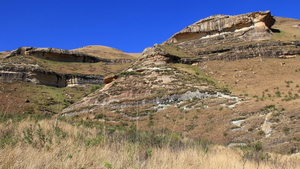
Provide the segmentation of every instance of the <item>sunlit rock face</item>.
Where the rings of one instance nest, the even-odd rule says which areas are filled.
[[[264,39],[268,37],[272,34],[270,30],[271,26],[275,23],[275,20],[269,11],[265,11],[263,12],[256,12],[232,16],[228,15],[214,15],[204,19],[202,19],[195,23],[185,28],[179,32],[175,34],[169,39],[164,43],[173,43],[186,41],[196,39],[202,39],[224,34],[234,34],[234,36],[242,36],[249,40],[260,40]]]
[[[6,56],[6,58],[12,57],[18,55],[30,55],[41,58],[54,61],[67,62],[84,62],[93,63],[102,61],[103,62],[110,62],[109,60],[103,59],[80,52],[67,50],[55,48],[43,48],[25,47],[21,47],[17,49],[12,51],[9,55]]]
[[[13,67],[9,68],[5,68],[0,66],[0,82],[14,82],[18,81],[34,83],[34,84],[50,86],[57,87],[65,87],[78,86],[88,84],[102,84],[103,82],[103,76],[97,75],[80,75],[64,74],[60,74],[55,72],[49,71],[47,71],[37,68]]]

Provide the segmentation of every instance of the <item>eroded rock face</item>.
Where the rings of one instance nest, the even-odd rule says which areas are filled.
[[[119,77],[116,75],[109,75],[105,77],[103,81],[104,81],[105,85],[106,84],[110,83]]]
[[[19,47],[18,49],[14,50],[8,55],[5,57],[8,58],[19,55],[30,55],[41,58],[54,61],[67,62],[86,62],[91,63],[100,62],[110,62],[110,61],[106,59],[102,59],[91,55],[85,54],[80,52],[67,50],[55,48],[43,48],[25,47]]]
[[[264,12],[256,12],[238,15],[233,16],[227,15],[215,15],[201,20],[185,28],[179,32],[175,34],[169,39],[165,43],[173,43],[186,41],[196,39],[208,38],[214,36],[231,33],[235,34],[235,36],[248,36],[246,40],[262,40],[271,35],[270,27],[276,22],[269,10]]]
[[[201,62],[211,60],[223,60],[230,61],[242,59],[246,59],[258,57],[271,58],[289,58],[293,57],[300,56],[300,51],[299,47],[300,45],[300,41],[284,42],[286,43],[280,42],[271,41],[261,42],[247,44],[236,44],[224,46],[220,45],[216,45],[209,47],[198,47],[198,51],[196,52],[194,57],[183,61],[189,64],[197,62]],[[194,46],[201,45],[195,43]],[[181,46],[185,46],[187,44],[181,44]],[[188,45],[185,49],[189,49]]]
[[[139,57],[139,60],[137,64],[139,64],[143,66],[154,64],[155,65],[164,65],[171,62],[174,63],[178,62],[180,61],[180,57],[173,55],[169,53],[163,52],[163,50],[159,47],[156,45],[153,47],[149,47],[145,49]]]
[[[99,75],[77,75],[63,74],[59,74],[54,72],[42,70],[38,68],[14,67],[0,67],[0,82],[9,82],[20,81],[34,83],[34,84],[50,86],[57,87],[67,87],[78,86],[88,84],[102,84],[103,82],[103,77]]]

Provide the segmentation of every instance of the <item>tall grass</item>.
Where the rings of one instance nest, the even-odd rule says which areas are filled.
[[[271,154],[266,158],[261,158],[251,154],[249,150],[245,151],[212,144],[203,140],[190,140],[173,133],[154,131],[144,132],[140,131],[133,125],[127,129],[87,123],[70,123],[53,119],[33,119],[27,118],[22,120],[14,121],[11,119],[2,120],[0,124],[0,168],[80,168],[144,168],[148,169],[169,168],[221,168],[262,168],[297,168],[300,164],[299,158],[295,157]],[[255,153],[259,154],[260,148],[257,144]]]

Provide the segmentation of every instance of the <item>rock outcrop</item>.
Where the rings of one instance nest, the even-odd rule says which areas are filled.
[[[19,55],[31,55],[36,57],[54,61],[67,62],[86,62],[90,63],[101,62],[110,62],[110,60],[99,58],[94,56],[79,52],[75,51],[61,49],[55,48],[44,48],[24,47],[19,47],[18,49],[14,50],[8,55],[4,58],[8,58]]]
[[[110,83],[119,77],[116,75],[109,75],[105,77],[103,81],[104,81],[105,85],[106,84]]]
[[[248,40],[260,40],[264,39],[272,35],[270,28],[276,22],[269,10],[264,12],[256,12],[238,15],[233,16],[227,15],[215,15],[201,20],[185,28],[179,32],[175,34],[169,39],[165,43],[174,43],[186,41],[196,39],[208,38],[214,36],[222,35],[231,33],[235,36],[240,36]]]
[[[165,52],[157,45],[153,46],[155,47],[149,47],[145,49],[139,57],[138,60],[139,61],[134,64],[136,65],[145,66],[153,64],[156,65],[164,65],[171,62],[173,63],[177,63],[179,62],[181,58],[175,55]]]
[[[209,47],[205,47],[203,48],[199,46],[197,52],[195,53],[193,58],[182,59],[184,60],[182,62],[189,64],[211,60],[224,60],[229,61],[242,59],[246,59],[258,57],[271,58],[288,58],[298,56],[300,56],[300,51],[299,47],[300,45],[300,41],[283,42],[273,41],[267,41],[263,42],[251,43],[227,45],[226,46],[222,45],[217,45]]]
[[[81,75],[63,74],[55,73],[57,72],[47,71],[43,70],[37,67],[21,67],[23,66],[16,67],[18,66],[10,67],[2,67],[4,66],[0,67],[0,82],[12,82],[16,81],[29,82],[40,85],[43,85],[57,87],[67,87],[78,86],[88,84],[102,84],[103,82],[103,76],[97,75]]]
[[[112,53],[113,57],[104,57],[110,59],[101,58],[101,55],[95,56],[94,55],[76,50],[66,50],[54,48],[44,48],[24,47],[20,47],[10,52],[2,52],[1,55],[7,55],[1,60],[0,67],[0,82],[13,82],[17,81],[30,82],[36,84],[59,87],[64,87],[88,84],[103,84],[103,78],[107,72],[113,73],[113,71],[117,70],[127,65],[136,60],[135,58],[121,51],[116,51],[119,53],[107,52],[102,56],[106,56]],[[64,74],[64,69],[68,69],[68,66],[62,66],[58,69],[52,69],[51,65],[40,64],[34,57],[59,62],[80,62],[91,63],[102,62],[101,65],[105,65],[104,68],[97,72],[95,66],[89,63],[89,67],[85,66],[88,71],[82,72],[76,69]],[[115,65],[119,67],[112,70],[109,69]],[[108,81],[114,79],[106,79],[106,83]],[[96,53],[96,49],[94,51],[90,53]],[[69,66],[74,63],[68,63]],[[77,66],[73,65],[72,68]]]

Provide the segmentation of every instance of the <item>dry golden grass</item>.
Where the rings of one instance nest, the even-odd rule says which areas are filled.
[[[247,94],[252,97],[256,95],[257,96],[262,97],[264,92],[264,97],[268,97],[268,93],[272,97],[276,95],[277,90],[286,94],[290,91],[297,92],[300,84],[300,80],[297,78],[299,73],[298,72],[300,59],[298,56],[290,59],[256,58],[232,61],[214,61],[206,62],[198,67],[208,75],[220,82],[225,84],[231,87],[232,91],[236,94]],[[283,66],[280,64],[284,62],[285,63]],[[287,83],[292,82],[289,84]]]
[[[293,27],[294,25],[298,25],[300,24],[300,20],[296,19],[287,18],[281,17],[275,17],[276,21],[273,27],[272,28],[276,30],[276,29],[280,31],[281,32],[276,32],[275,30],[273,37],[272,35],[272,39],[284,41],[299,40],[300,40],[300,31],[299,27]]]
[[[8,51],[1,51],[0,54],[0,59],[2,59],[7,56],[10,52]]]
[[[4,134],[11,133],[10,138],[15,141],[9,142],[0,148],[0,168],[29,168],[33,169],[38,168],[105,168],[136,168],[155,169],[160,168],[169,169],[180,169],[184,168],[188,169],[201,168],[221,169],[236,168],[238,169],[243,168],[249,169],[254,168],[264,169],[273,168],[297,168],[300,164],[299,158],[295,156],[271,155],[268,160],[252,160],[242,157],[244,153],[240,150],[221,146],[209,146],[204,149],[199,145],[195,144],[175,148],[165,145],[161,147],[157,146],[144,146],[148,144],[131,143],[125,140],[118,140],[116,136],[108,133],[101,135],[98,133],[105,132],[103,129],[95,128],[89,128],[60,121],[52,120],[47,120],[33,121],[28,119],[20,122],[12,122],[12,120],[0,123],[0,136],[2,143],[5,139]],[[32,130],[33,140],[37,144],[30,144],[26,143],[25,133],[31,128]],[[51,139],[52,143],[41,144],[41,140],[40,135],[44,135],[46,139]],[[63,138],[58,134],[59,132],[66,134]]]
[[[120,50],[114,48],[103,46],[97,45],[93,45],[91,46],[87,46],[76,49],[73,49],[74,51],[86,53],[88,54],[102,58],[109,59],[136,59],[139,54],[137,53],[126,53]]]
[[[110,47],[98,45],[89,45],[91,46],[86,46],[75,49],[72,50],[81,51],[91,51],[95,50],[105,52],[109,52],[120,53],[124,53],[124,52],[118,49],[117,49]]]
[[[55,112],[60,113],[62,109],[74,102],[80,99],[84,95],[91,93],[93,89],[100,88],[100,85],[87,85],[85,88],[81,87],[75,88],[77,87],[69,88],[59,88],[41,85],[37,85],[29,83],[23,82],[17,82],[12,83],[1,83],[0,88],[0,112],[9,114],[14,113],[24,114],[39,113],[45,114],[47,112],[51,114]]]

